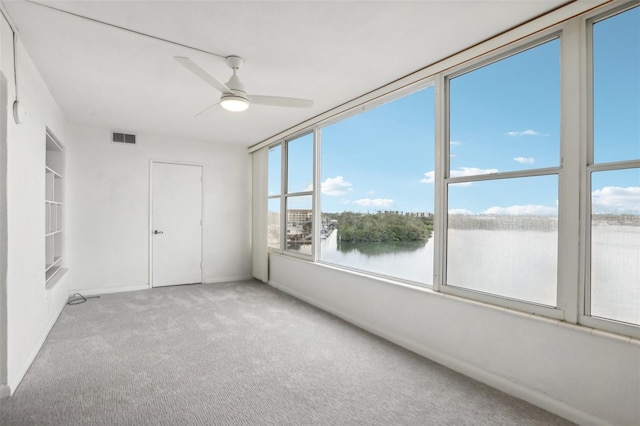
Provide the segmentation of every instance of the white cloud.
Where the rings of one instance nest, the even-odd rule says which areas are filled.
[[[372,195],[376,192],[374,190],[370,190],[368,191],[367,192],[368,195]]]
[[[431,171],[424,173],[424,178],[419,181],[422,183],[434,183],[435,180],[434,179],[435,172],[434,171]]]
[[[394,200],[390,199],[371,199],[367,198],[365,199],[361,199],[353,201],[353,205],[354,204],[365,207],[389,207],[394,204]]]
[[[533,164],[535,161],[536,160],[532,157],[515,157],[514,160],[519,163],[524,164]]]
[[[321,189],[323,194],[331,196],[339,196],[347,194],[348,192],[352,190],[352,183],[344,180],[343,176],[337,176],[333,178],[329,177],[321,184]]]
[[[458,156],[457,155],[452,153],[451,155],[450,153],[450,158],[454,158]]]
[[[592,191],[592,204],[594,213],[640,213],[640,187],[606,187]]]
[[[461,142],[457,141],[450,141],[450,145],[454,146],[458,146],[461,145]]]
[[[557,215],[557,207],[538,205],[513,205],[515,206],[503,207],[492,207],[482,212],[482,214],[501,215],[525,215],[540,216]]]
[[[447,211],[451,215],[471,215],[474,214],[470,211],[466,209],[451,209]]]
[[[528,130],[520,131],[513,131],[507,132],[507,135],[513,137],[528,136],[532,136],[541,135],[541,133],[530,129],[526,129]]]

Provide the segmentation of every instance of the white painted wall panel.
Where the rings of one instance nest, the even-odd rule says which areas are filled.
[[[71,126],[72,141],[67,158],[68,181],[66,194],[67,216],[67,256],[70,269],[67,275],[71,291],[79,291],[87,294],[139,289],[149,287],[149,169],[151,160],[204,164],[204,188],[203,247],[204,279],[206,283],[243,279],[251,276],[251,236],[250,231],[251,209],[251,159],[246,149],[222,143],[191,141],[159,136],[137,134],[136,145],[111,143],[111,130],[76,126]]]
[[[579,423],[640,424],[640,412],[638,397],[640,393],[640,345],[638,341],[597,332],[591,333],[591,329],[545,319],[436,293],[429,290],[396,284],[281,255],[271,254],[269,259],[270,283],[279,288],[398,344],[461,372]]]
[[[44,258],[44,197],[45,131],[47,126],[63,141],[67,140],[65,118],[24,48],[18,43],[18,62],[19,90],[21,103],[28,112],[23,124],[16,125],[10,110],[15,98],[13,67],[12,33],[5,21],[0,20],[2,46],[0,68],[8,83],[7,154],[7,276],[6,281],[7,333],[0,338],[6,338],[7,352],[6,367],[7,375],[6,384],[14,391],[33,360],[67,299],[68,293],[65,277],[61,278],[51,290],[45,288]]]

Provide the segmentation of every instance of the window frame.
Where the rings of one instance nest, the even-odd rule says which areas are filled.
[[[361,114],[428,88],[434,87],[434,101],[437,106],[437,89],[435,77],[428,77],[380,96],[361,105],[339,114],[314,127],[317,134],[317,157],[316,165],[317,171],[316,182],[321,182],[322,176],[322,140],[322,129],[347,119],[353,118]],[[377,278],[424,288],[432,289],[434,285],[361,269],[320,259],[320,239],[317,235],[314,262],[336,268]],[[322,207],[321,203],[322,191],[317,191],[316,202],[318,213],[314,217],[314,221],[317,217],[316,230],[321,229],[321,213]],[[435,245],[437,244],[435,218],[434,216],[434,227],[431,238],[434,238],[434,251],[433,268],[434,274],[431,280],[435,283],[436,278]],[[437,168],[437,136],[436,113],[434,117],[434,169]],[[434,193],[434,211],[436,208],[436,197]],[[438,107],[433,107],[435,112]]]
[[[310,195],[306,193],[287,194],[284,187],[287,181],[286,142],[312,132],[314,136],[313,187],[313,243],[311,256],[285,250],[284,236],[281,231],[281,250],[269,248],[269,252],[296,257],[347,272],[383,280],[392,285],[408,285],[488,305],[500,310],[508,309],[521,312],[525,316],[535,315],[557,324],[563,322],[581,327],[585,332],[616,333],[626,339],[640,339],[640,326],[590,316],[590,282],[591,172],[636,168],[640,167],[640,160],[593,164],[593,24],[638,6],[637,2],[629,1],[624,3],[602,4],[557,21],[546,20],[547,25],[533,31],[518,29],[504,40],[488,43],[488,48],[481,50],[474,48],[462,52],[460,60],[455,56],[437,63],[300,124],[249,149],[258,149],[283,144],[281,166],[282,192],[279,196],[281,204],[281,230],[286,228],[285,198],[290,195]],[[434,230],[433,286],[421,284],[321,261],[319,255],[321,212],[321,191],[316,190],[321,178],[321,132],[324,127],[425,87],[435,85]],[[446,285],[447,225],[447,184],[544,175],[556,175],[558,180],[557,304],[551,307]],[[560,160],[557,166],[501,172],[495,174],[466,177],[450,177],[448,86],[447,80],[554,39],[560,39]]]
[[[267,158],[269,150],[278,146],[280,146],[280,189],[278,195],[271,195],[268,193],[270,169],[267,166],[267,206],[270,200],[275,199],[279,200],[280,217],[279,218],[279,247],[277,248],[269,245],[269,239],[268,235],[269,229],[269,222],[267,219],[267,249],[271,252],[282,252],[282,210],[282,198],[284,182],[282,175],[284,169],[283,162],[284,154],[283,156],[284,146],[284,142],[278,142],[267,147]],[[267,165],[269,165],[269,161],[267,159]],[[269,211],[267,207],[267,215]]]
[[[619,334],[640,338],[640,326],[612,319],[591,316],[591,267],[592,241],[591,237],[592,217],[592,173],[598,172],[633,169],[640,169],[640,159],[595,163],[595,142],[594,125],[595,121],[594,104],[595,100],[594,93],[594,33],[593,29],[595,24],[630,10],[640,7],[636,2],[630,2],[597,12],[584,15],[581,20],[585,35],[583,41],[585,45],[586,57],[583,72],[585,82],[586,106],[585,110],[586,144],[585,154],[582,163],[583,187],[581,203],[581,256],[580,281],[581,285],[580,294],[579,323],[591,328],[603,330]]]
[[[563,156],[564,124],[562,120],[564,109],[562,103],[564,88],[564,73],[562,60],[559,69],[560,90],[558,94],[560,101],[560,135],[557,166],[540,168],[517,170],[470,176],[451,177],[450,162],[450,81],[456,78],[554,40],[559,40],[559,54],[561,59],[564,52],[564,27],[560,26],[529,37],[500,49],[488,53],[475,60],[443,72],[440,79],[441,107],[440,132],[441,138],[435,143],[443,148],[443,157],[439,163],[443,169],[440,173],[436,173],[436,183],[441,191],[437,215],[441,217],[439,224],[441,228],[441,241],[439,257],[439,277],[437,290],[442,293],[538,315],[559,319],[565,319],[565,311],[560,308],[562,299],[561,282],[561,216],[560,205],[558,213],[558,234],[556,268],[557,273],[556,284],[556,307],[550,306],[451,285],[447,284],[448,228],[448,186],[454,184],[542,176],[558,176],[558,199],[560,199],[561,180],[563,179]],[[441,183],[437,182],[440,176]]]
[[[307,260],[315,260],[316,252],[316,242],[318,238],[316,236],[316,208],[315,191],[317,179],[317,135],[316,129],[305,129],[283,140],[269,145],[268,149],[281,145],[281,169],[280,173],[281,179],[280,195],[268,195],[267,200],[280,198],[280,249],[268,245],[268,252],[284,254]],[[312,202],[312,233],[311,253],[307,254],[288,249],[286,243],[287,215],[288,199],[301,196],[311,196]],[[305,191],[289,192],[288,183],[288,161],[289,143],[299,139],[308,135],[312,135],[313,144],[312,161],[313,172],[312,173],[313,179],[311,191]]]

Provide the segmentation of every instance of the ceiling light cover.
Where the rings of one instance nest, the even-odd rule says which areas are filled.
[[[249,106],[249,101],[241,96],[233,95],[226,95],[222,97],[220,102],[221,106],[227,110],[235,112],[245,111]]]

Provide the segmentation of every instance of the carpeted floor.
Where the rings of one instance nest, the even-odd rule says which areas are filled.
[[[66,306],[39,354],[14,395],[1,403],[0,425],[140,425],[311,424],[334,425],[357,424],[394,425],[560,425],[569,423],[551,414],[470,379],[376,337],[257,281],[225,284],[180,286],[106,295],[76,306]]]

